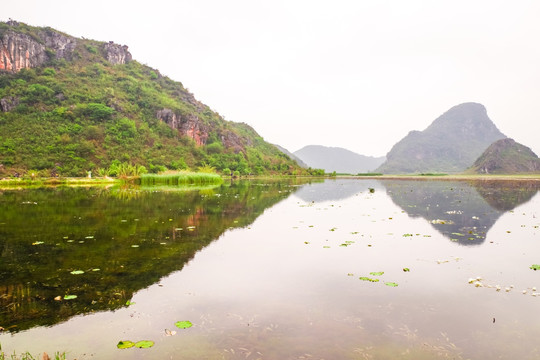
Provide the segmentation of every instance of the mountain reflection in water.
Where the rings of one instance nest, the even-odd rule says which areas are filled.
[[[14,332],[42,325],[50,325],[64,321],[75,315],[124,307],[135,292],[159,281],[163,277],[181,268],[193,258],[194,254],[221,236],[227,229],[248,226],[266,209],[287,197],[297,189],[292,182],[276,183],[238,182],[213,188],[188,191],[143,191],[135,189],[75,188],[45,188],[0,192],[0,326]],[[65,300],[65,295],[76,295],[76,300]]]
[[[406,212],[410,217],[421,217],[430,222],[435,229],[448,238],[462,245],[477,245],[483,243],[487,232],[494,225],[501,215],[530,200],[540,190],[540,183],[536,181],[417,181],[392,181],[381,181],[392,201]]]

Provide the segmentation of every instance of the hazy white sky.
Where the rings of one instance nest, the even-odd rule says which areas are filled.
[[[194,0],[112,1],[27,0],[5,2],[2,7],[1,21],[10,18],[36,26],[50,26],[74,36],[128,45],[134,59],[153,67],[175,80],[180,81],[200,100],[229,120],[248,123],[267,141],[280,144],[293,152],[308,144],[344,147],[364,155],[382,156],[411,130],[423,130],[437,117],[454,105],[470,101],[484,104],[490,117],[504,134],[540,153],[540,1],[456,0],[441,1],[429,0],[352,0],[348,1],[286,0]]]

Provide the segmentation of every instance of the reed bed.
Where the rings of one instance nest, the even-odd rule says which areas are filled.
[[[179,172],[181,173],[155,174],[145,174],[140,176],[141,185],[145,186],[160,185],[176,186],[181,185],[215,185],[220,184],[224,181],[219,174],[211,173]]]

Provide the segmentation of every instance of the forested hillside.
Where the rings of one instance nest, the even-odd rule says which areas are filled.
[[[0,174],[7,177],[32,171],[43,175],[82,176],[89,171],[113,175],[127,163],[132,169],[153,172],[204,167],[226,172],[237,171],[241,174],[286,173],[293,174],[305,171],[274,146],[268,143],[247,124],[226,121],[219,114],[200,102],[180,83],[161,75],[158,71],[131,59],[127,46],[71,37],[50,28],[38,28],[12,21],[0,24]]]

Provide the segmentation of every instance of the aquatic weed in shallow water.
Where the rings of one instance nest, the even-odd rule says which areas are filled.
[[[143,174],[140,179],[142,186],[159,185],[197,185],[220,184],[224,181],[223,180],[220,175],[209,173],[202,173],[180,172],[179,173],[169,174]]]

